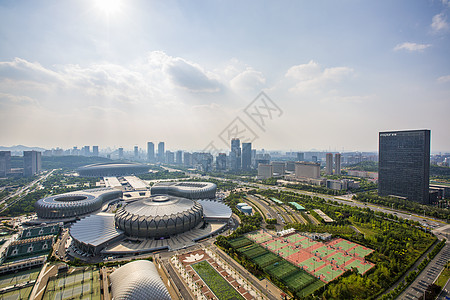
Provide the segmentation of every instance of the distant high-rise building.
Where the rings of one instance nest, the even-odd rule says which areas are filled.
[[[226,170],[227,166],[227,158],[226,153],[219,153],[217,157],[216,158],[216,170],[221,171],[222,171]]]
[[[231,165],[230,166],[231,170],[237,170],[241,169],[241,153],[240,140],[236,138],[234,138],[231,140],[231,144],[230,161]]]
[[[176,153],[176,164],[182,164],[182,161],[183,151],[179,150]]]
[[[250,143],[242,143],[242,169],[247,170],[249,170],[251,167],[251,156],[252,148],[251,150],[252,144]]]
[[[317,156],[312,156],[312,162],[317,162],[318,160]]]
[[[40,172],[41,170],[41,152],[32,150],[34,151],[25,151],[23,152],[24,158],[24,176],[32,176]]]
[[[273,175],[284,175],[285,173],[286,167],[286,163],[284,162],[272,162],[272,167]]]
[[[271,178],[273,174],[273,172],[272,165],[268,164],[259,164],[258,167],[258,178],[260,179],[264,179]]]
[[[326,156],[326,174],[328,175],[332,175],[333,173],[333,154],[331,153],[327,153]]]
[[[304,161],[305,160],[304,157],[304,153],[298,152],[297,153],[297,161]]]
[[[124,155],[123,148],[119,148],[118,151],[118,153],[119,159],[123,159],[124,157]]]
[[[291,172],[295,172],[295,162],[293,161],[287,161],[286,164],[286,170]]]
[[[158,161],[162,163],[166,162],[165,161],[165,143],[163,142],[159,142],[158,145]]]
[[[4,177],[5,176],[11,171],[11,151],[0,151],[0,176]]]
[[[99,150],[98,146],[93,146],[93,149],[92,154],[94,157],[98,157],[99,155]]]
[[[192,154],[188,152],[184,152],[183,157],[183,164],[186,166],[192,166]]]
[[[174,152],[170,151],[166,151],[166,157],[165,161],[169,164],[174,164],[175,162],[175,157]]]
[[[71,152],[71,155],[78,156],[80,155],[80,150],[76,147],[78,146],[74,146]]]
[[[147,161],[150,162],[154,162],[155,156],[155,151],[153,142],[148,142],[147,145]]]
[[[90,146],[84,146],[82,149],[82,155],[85,156],[89,156],[91,155],[90,150]]]
[[[256,168],[256,149],[252,149],[251,152],[251,158],[252,164],[251,162],[252,168]]]
[[[295,173],[296,177],[300,179],[303,178],[312,178],[316,179],[320,178],[320,165],[319,163],[307,162],[296,162],[295,165]]]
[[[340,153],[336,153],[335,156],[335,174],[337,175],[341,175],[341,155]]]
[[[139,150],[138,146],[134,146],[134,158],[135,160],[139,158]]]
[[[378,191],[379,195],[384,196],[392,195],[406,198],[411,201],[427,204],[429,203],[429,180],[430,158],[430,130],[410,130],[406,131],[379,132],[379,168]]]

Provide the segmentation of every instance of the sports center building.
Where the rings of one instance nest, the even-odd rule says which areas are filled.
[[[134,175],[147,173],[151,167],[144,164],[128,162],[112,162],[110,163],[100,163],[88,165],[78,168],[77,171],[80,176],[87,177],[98,177],[121,176]]]
[[[121,199],[123,194],[120,190],[109,188],[99,188],[97,189],[91,189],[55,195],[38,200],[35,204],[35,210],[39,219],[56,221],[54,220],[64,220],[74,218],[92,213],[102,208],[103,204],[110,201]]]
[[[124,255],[144,253],[162,249],[174,250],[193,245],[199,240],[209,237],[226,229],[230,223],[232,212],[228,206],[220,202],[208,198],[200,199],[191,199],[204,195],[215,194],[216,184],[187,182],[178,189],[174,187],[167,190],[166,194],[162,194],[161,189],[153,190],[151,196],[125,203],[114,213],[98,213],[82,219],[73,224],[69,231],[75,247],[86,253],[93,255],[101,254],[106,255],[119,254]],[[186,197],[172,195],[175,193],[179,194],[181,189]],[[206,187],[209,189],[208,193],[204,192]],[[183,191],[184,187],[188,188]]]
[[[151,191],[151,195],[170,195],[192,199],[214,199],[216,195],[217,186],[213,183],[207,182],[161,182],[152,186]]]

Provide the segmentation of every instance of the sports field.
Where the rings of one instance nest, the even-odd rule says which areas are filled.
[[[273,244],[274,249],[279,246],[280,256],[258,244],[248,245],[239,248],[235,248],[236,251],[244,255],[260,267],[269,275],[275,278],[284,284],[294,293],[305,296],[313,292],[318,288],[322,287],[324,283],[292,263],[282,258],[280,254],[287,255],[297,250],[295,246],[286,242],[277,241],[278,243]],[[249,239],[255,239],[258,237],[267,233],[260,231],[259,235],[253,234],[248,235]],[[236,239],[230,241],[231,246],[241,244],[240,240]],[[290,246],[288,248],[284,247],[288,245]],[[273,239],[271,235],[269,239]]]
[[[314,276],[327,283],[343,274],[345,271],[355,267],[362,275],[374,266],[372,263],[365,261],[364,257],[373,252],[373,250],[349,241],[340,238],[325,242],[315,241],[298,233],[294,233],[283,237],[272,236],[268,233],[261,230],[260,231],[248,234],[246,235],[249,239],[258,243],[264,248]],[[253,255],[251,260],[256,261]],[[263,253],[259,249],[257,253]]]
[[[25,284],[29,283],[29,285],[16,290],[4,293],[0,296],[0,299],[28,299],[31,292],[33,288],[33,283],[37,278],[40,272],[40,268],[32,268],[34,269],[19,272],[17,273],[5,275],[0,277],[0,288],[3,288],[16,285],[17,284]]]
[[[236,300],[240,299],[244,300],[244,298],[216,271],[214,269],[207,261],[204,260],[197,263],[191,265],[191,266],[208,286],[218,299],[221,300],[236,299]]]
[[[50,300],[57,299],[96,299],[100,300],[100,287],[99,270],[87,267],[85,268],[79,268],[74,271],[55,278],[51,278],[48,283],[42,299],[46,299]]]

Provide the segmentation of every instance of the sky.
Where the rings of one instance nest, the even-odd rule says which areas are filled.
[[[94,145],[130,149],[136,145],[144,149],[147,141],[164,141],[168,150],[229,150],[229,140],[234,136],[253,143],[253,148],[273,150],[377,151],[379,131],[430,128],[432,137],[432,152],[450,151],[450,0],[310,1],[232,1],[58,0],[1,0],[0,5],[0,146],[24,145],[48,148]]]

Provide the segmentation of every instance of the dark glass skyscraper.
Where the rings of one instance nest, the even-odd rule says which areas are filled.
[[[429,179],[430,157],[430,130],[412,130],[408,131],[379,132],[379,174],[378,191],[379,195],[384,196],[393,195],[408,198],[406,199],[424,204],[429,204]]]
[[[158,145],[158,161],[162,163],[165,163],[165,146],[164,142],[159,142]]]
[[[240,140],[236,138],[233,138],[231,141],[231,150],[230,154],[231,170],[237,170],[241,169],[241,153]]]
[[[148,142],[147,145],[147,161],[152,162],[154,162],[155,157],[155,153],[154,144],[153,142]]]
[[[242,169],[247,170],[249,170],[251,167],[251,150],[252,144],[250,143],[242,143]]]

